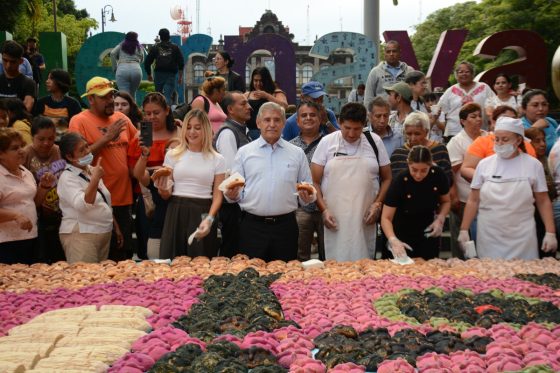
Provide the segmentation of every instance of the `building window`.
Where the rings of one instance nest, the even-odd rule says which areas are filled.
[[[311,65],[304,65],[302,69],[302,84],[304,84],[310,81],[312,76],[313,76],[313,69]]]
[[[195,64],[193,68],[194,73],[193,74],[193,84],[198,85],[202,84],[202,83],[204,79],[204,65],[202,64]]]
[[[212,63],[211,63],[207,66],[207,70],[216,73],[217,69],[215,65]]]
[[[245,71],[245,76],[246,86],[248,90],[250,86],[251,72],[251,68],[250,64],[246,64]]]

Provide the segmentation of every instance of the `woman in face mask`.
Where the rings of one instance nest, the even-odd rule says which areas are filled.
[[[69,132],[62,136],[59,146],[62,157],[66,160],[67,165],[58,182],[57,190],[59,198],[59,205],[63,215],[59,233],[60,238],[68,263],[80,262],[78,261],[93,263],[107,260],[113,227],[114,223],[118,246],[122,246],[123,238],[119,228],[113,218],[110,193],[101,180],[104,174],[100,158],[95,166],[90,166],[94,158],[86,141],[77,133]]]
[[[554,252],[557,248],[556,232],[550,199],[547,193],[547,186],[543,168],[538,160],[526,154],[523,141],[524,129],[520,119],[501,117],[496,121],[494,150],[496,154],[482,160],[477,166],[471,186],[471,191],[465,209],[458,241],[464,245],[469,239],[468,229],[478,210],[477,233],[477,253],[480,258],[524,259],[539,259],[534,213],[534,203],[543,221],[546,231],[541,248],[545,252]]]

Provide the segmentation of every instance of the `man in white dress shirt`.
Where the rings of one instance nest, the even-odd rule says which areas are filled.
[[[266,261],[279,260],[289,261],[297,258],[298,242],[298,227],[295,214],[299,202],[304,205],[314,202],[315,196],[305,191],[297,192],[296,184],[303,182],[311,183],[311,176],[309,166],[303,150],[280,138],[285,122],[285,113],[283,107],[271,102],[263,104],[257,116],[257,125],[261,132],[261,137],[238,150],[233,164],[232,173],[239,172],[245,179],[245,186],[226,190],[224,194],[228,202],[238,202],[242,212],[240,231],[240,252],[249,256],[260,258]]]

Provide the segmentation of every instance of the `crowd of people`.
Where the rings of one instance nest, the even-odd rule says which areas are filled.
[[[177,256],[233,256],[240,253],[270,261],[309,260],[316,244],[320,260],[354,261],[364,258],[438,258],[448,216],[452,256],[463,258],[473,241],[479,258],[531,259],[555,255],[560,217],[560,151],[556,121],[550,117],[546,92],[536,89],[521,93],[513,90],[511,78],[500,73],[492,86],[474,80],[474,66],[464,61],[455,66],[456,83],[440,94],[431,91],[427,77],[400,61],[400,45],[392,40],[385,45],[385,60],[371,70],[366,83],[358,86],[338,115],[322,104],[327,93],[321,83],[313,81],[303,84],[295,113],[286,118],[288,99],[265,66],[253,70],[248,90],[240,76],[231,70],[234,62],[225,50],[215,56],[216,73],[206,73],[200,92],[187,106],[173,108],[172,99],[184,62],[165,28],[145,59],[136,33],[130,31],[111,53],[117,85],[103,77],[90,78],[81,97],[88,102],[86,110],[68,94],[72,77],[60,68],[49,71],[46,82],[47,96],[36,99],[37,83],[20,72],[25,48],[10,40],[3,44],[0,90],[0,263],[67,262],[97,262],[107,259],[171,259]],[[143,63],[157,90],[136,101]]]

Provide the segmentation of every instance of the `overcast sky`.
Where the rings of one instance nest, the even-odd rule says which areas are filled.
[[[101,10],[106,5],[112,5],[116,22],[107,22],[104,30],[121,32],[134,31],[138,32],[141,42],[152,43],[159,29],[165,27],[173,32],[177,27],[170,15],[170,9],[177,5],[186,10],[188,20],[193,21],[193,33],[200,33],[212,35],[215,44],[221,35],[237,35],[239,26],[254,26],[266,9],[271,9],[296,38],[293,40],[303,45],[312,45],[315,38],[334,31],[349,31],[363,33],[363,0],[200,0],[200,25],[196,20],[196,0],[183,1],[169,0],[74,0],[78,9],[86,8],[91,17],[98,21],[100,27],[92,33],[101,32]],[[409,34],[413,34],[413,26],[418,24],[434,11],[467,0],[399,0],[399,6],[393,6],[393,0],[380,0],[380,32],[387,30],[408,30]]]

